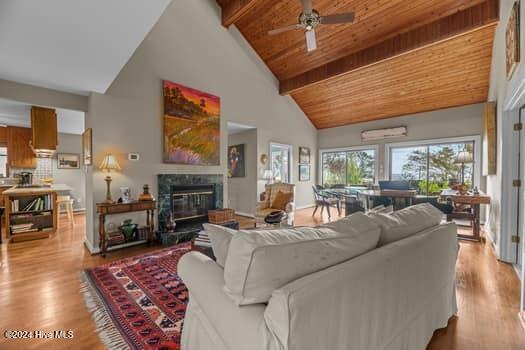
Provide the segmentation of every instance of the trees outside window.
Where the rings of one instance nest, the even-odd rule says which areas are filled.
[[[474,142],[434,144],[420,146],[392,148],[390,159],[390,180],[410,180],[418,187],[421,194],[426,194],[430,195],[440,193],[443,189],[447,188],[453,183],[459,182],[461,175],[461,164],[457,164],[455,161],[460,151],[468,151],[473,153],[474,147]],[[465,182],[470,188],[474,181],[474,164],[465,164]]]
[[[344,151],[322,152],[322,183],[327,186],[336,185],[367,185],[375,182],[375,150],[359,150],[357,151]]]

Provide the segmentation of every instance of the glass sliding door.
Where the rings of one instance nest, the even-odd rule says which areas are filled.
[[[413,185],[418,188],[420,194],[429,195],[434,195],[439,194],[442,190],[460,182],[463,175],[465,184],[472,188],[474,181],[474,161],[465,164],[458,163],[458,155],[462,152],[468,152],[474,160],[474,141],[467,141],[465,142],[436,143],[413,146],[394,147],[390,148],[390,180],[407,180],[413,182]]]
[[[322,173],[322,183],[324,186],[343,185],[348,186],[353,185],[358,186],[369,185],[375,183],[375,164],[376,152],[374,149],[354,150],[350,150],[321,151]]]
[[[292,175],[291,177],[292,151],[292,145],[286,145],[273,143],[270,145],[271,161],[271,168],[274,181],[278,182],[291,183]]]

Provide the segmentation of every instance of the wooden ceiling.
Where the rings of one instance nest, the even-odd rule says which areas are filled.
[[[234,23],[279,80],[281,93],[291,95],[317,128],[325,128],[487,101],[493,38],[499,15],[499,0],[313,0],[314,7],[323,15],[353,11],[357,15],[354,24],[326,25],[317,28],[318,49],[310,53],[306,52],[304,32],[297,30],[274,36],[266,35],[269,30],[295,23],[301,10],[300,0],[217,0],[223,9],[223,23],[226,27]]]

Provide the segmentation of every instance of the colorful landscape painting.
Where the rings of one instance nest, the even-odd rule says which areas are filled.
[[[220,161],[220,98],[216,96],[165,80],[163,84],[164,94],[164,162],[169,163],[199,165],[219,165]]]

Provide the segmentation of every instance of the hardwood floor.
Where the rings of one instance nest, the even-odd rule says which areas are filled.
[[[75,228],[68,226],[65,219],[60,223],[58,232],[49,239],[36,241],[1,245],[0,304],[0,349],[104,349],[95,331],[95,326],[85,306],[80,290],[79,272],[84,268],[160,248],[142,246],[111,253],[105,258],[90,255],[83,245],[85,225],[83,215],[75,215]],[[451,320],[447,328],[436,332],[429,346],[428,350],[445,349],[485,349],[489,350],[512,349],[525,349],[525,333],[521,327],[518,315],[519,305],[519,281],[511,266],[497,261],[491,245],[462,242],[457,268],[457,284],[459,311],[458,317]],[[74,330],[74,339],[50,340],[35,339],[19,340],[9,340],[2,335],[7,330]],[[296,225],[315,225],[327,221],[327,217],[311,217],[312,209],[305,209],[296,214]],[[251,220],[241,219],[241,226],[252,226]]]

